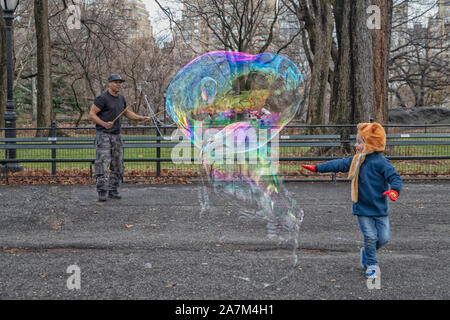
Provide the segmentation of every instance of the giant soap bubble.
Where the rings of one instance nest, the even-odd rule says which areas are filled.
[[[195,145],[202,148],[206,142],[203,138],[205,128],[223,128],[230,124],[238,122],[249,122],[253,128],[271,128],[267,140],[272,138],[291,120],[298,110],[300,102],[300,97],[303,92],[302,80],[300,72],[296,65],[288,59],[282,56],[269,53],[254,55],[237,52],[216,51],[205,54],[197,58],[188,64],[178,73],[169,86],[167,93],[166,107],[168,112],[176,122],[185,132]],[[258,141],[257,148],[268,141]]]
[[[297,113],[304,89],[301,75],[297,66],[291,61],[283,56],[270,53],[263,53],[258,55],[236,52],[217,51],[204,54],[188,64],[175,76],[167,91],[166,109],[182,132],[198,148],[197,157],[204,166],[208,181],[201,189],[203,193],[200,197],[202,212],[211,208],[209,201],[214,197],[219,197],[241,217],[248,219],[257,220],[266,225],[267,238],[293,247],[289,269],[297,263],[296,252],[299,228],[303,218],[303,212],[283,185],[277,173],[279,152],[278,147],[278,133]],[[261,278],[257,280],[265,285],[274,283],[273,279]],[[247,274],[237,276],[243,279],[252,278]],[[238,240],[223,236],[225,240],[232,242]]]

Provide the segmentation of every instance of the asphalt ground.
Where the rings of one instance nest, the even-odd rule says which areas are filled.
[[[390,202],[391,242],[378,252],[381,271],[378,287],[369,288],[364,273],[359,264],[359,249],[364,243],[356,218],[351,213],[350,186],[348,182],[326,183],[291,183],[284,184],[305,214],[300,230],[296,253],[281,241],[268,237],[265,222],[243,218],[236,206],[209,192],[209,208],[202,207],[203,184],[175,185],[123,185],[121,189],[122,199],[98,203],[95,186],[51,185],[29,186],[0,186],[0,299],[153,299],[157,300],[252,299],[427,299],[449,299],[450,183],[404,183],[398,202]]]

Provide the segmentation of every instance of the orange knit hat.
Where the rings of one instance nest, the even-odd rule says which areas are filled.
[[[376,151],[384,151],[386,144],[386,136],[384,128],[378,123],[374,122],[375,123],[359,123],[357,126],[358,132],[361,136],[365,142],[364,147],[362,152],[358,153],[353,157],[348,176],[348,178],[352,178],[351,195],[352,193],[352,201],[356,203],[358,200],[358,179],[360,166],[361,166],[365,159],[366,155],[372,153]]]
[[[386,136],[384,128],[378,123],[374,122],[375,123],[359,123],[357,126],[358,132],[364,140],[365,144],[364,148],[363,153],[370,153],[376,151],[382,151],[385,149],[386,141]]]

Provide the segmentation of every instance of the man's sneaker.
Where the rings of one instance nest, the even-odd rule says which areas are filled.
[[[121,195],[119,194],[117,190],[113,190],[109,191],[109,197],[115,199],[121,199]]]
[[[365,250],[363,246],[360,250],[360,264],[363,269],[367,269],[365,253]]]
[[[101,202],[105,202],[107,199],[107,192],[105,191],[99,191],[98,194],[98,201]]]
[[[366,270],[365,274],[367,278],[377,278],[378,276],[379,271],[379,267],[376,265],[369,265]]]

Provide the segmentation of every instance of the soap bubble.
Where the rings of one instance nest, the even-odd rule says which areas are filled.
[[[278,174],[278,133],[297,113],[304,90],[302,77],[298,68],[293,62],[283,56],[270,53],[255,55],[238,52],[217,51],[204,54],[186,65],[173,79],[167,91],[166,109],[181,130],[199,150],[197,154],[206,171],[207,182],[199,192],[199,200],[201,207],[201,214],[205,215],[214,208],[212,198],[217,197],[221,203],[226,203],[231,212],[237,213],[240,218],[256,221],[255,228],[265,227],[265,239],[259,238],[266,246],[269,238],[285,249],[290,247],[291,253],[286,260],[286,252],[280,254],[276,261],[280,262],[290,271],[297,262],[296,252],[299,228],[303,218],[303,212],[283,185]],[[249,269],[245,274],[232,275],[237,279],[252,279],[266,287],[285,278],[287,270],[280,280],[276,271],[266,275],[253,275]],[[220,241],[236,242],[239,236],[234,233],[233,237],[221,234]],[[249,234],[255,236],[259,234],[256,230],[248,230]],[[273,261],[273,266],[279,270],[284,268]]]
[[[257,147],[261,146],[271,140],[294,116],[298,111],[302,94],[304,89],[301,74],[297,66],[291,61],[283,56],[270,53],[265,53],[254,55],[238,52],[216,51],[202,55],[185,66],[173,79],[168,89],[166,99],[166,108],[169,114],[196,146],[200,148],[208,141],[203,140],[204,131],[209,128],[223,129],[228,125],[238,122],[247,122],[254,128],[271,129],[269,135],[265,141],[259,141]]]

